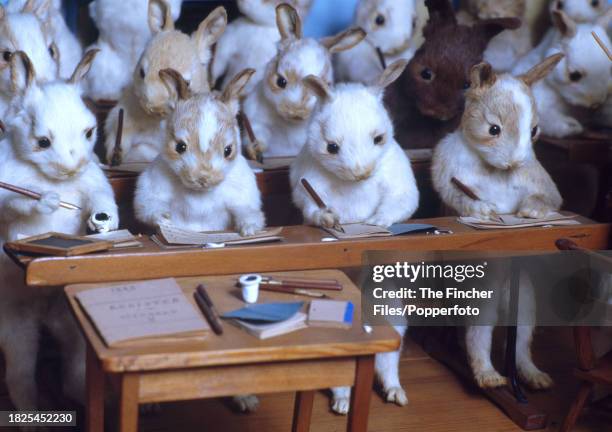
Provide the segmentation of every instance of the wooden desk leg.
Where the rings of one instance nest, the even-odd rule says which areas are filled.
[[[105,380],[104,373],[92,347],[88,343],[87,348],[86,373],[86,387],[87,391],[86,412],[86,430],[89,432],[104,432],[104,390]]]
[[[375,355],[357,357],[355,380],[355,385],[352,390],[351,395],[351,400],[350,409],[348,417],[348,423],[347,432],[367,432],[370,402],[373,389],[374,373],[374,367]]]
[[[139,402],[139,376],[136,374],[131,374],[127,373],[121,377],[119,405],[119,432],[137,432],[138,428]]]
[[[312,414],[315,391],[301,391],[296,393],[295,399],[293,421],[292,428],[292,432],[307,432],[310,430],[311,414]]]

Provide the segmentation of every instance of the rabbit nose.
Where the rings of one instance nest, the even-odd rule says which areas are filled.
[[[358,167],[353,172],[354,178],[358,181],[366,180],[367,179],[372,175],[373,167],[368,167],[364,168]]]

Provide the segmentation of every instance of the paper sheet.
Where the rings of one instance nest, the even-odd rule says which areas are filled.
[[[184,229],[174,226],[166,224],[161,224],[158,230],[161,238],[171,245],[203,245],[208,243],[243,244],[248,244],[272,241],[281,240],[279,235],[282,231],[282,227],[262,231],[252,236],[244,237],[235,232],[198,232]]]

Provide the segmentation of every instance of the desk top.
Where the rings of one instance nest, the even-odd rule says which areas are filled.
[[[284,242],[227,247],[220,249],[196,249],[164,250],[148,239],[143,237],[144,248],[128,249],[70,257],[44,257],[34,258],[20,254],[14,258],[26,270],[26,283],[31,286],[61,286],[78,283],[91,283],[162,278],[261,272],[347,268],[361,266],[363,253],[369,251],[425,251],[448,250],[501,251],[556,251],[555,240],[564,237],[570,238],[581,247],[594,250],[608,249],[611,225],[601,224],[579,217],[580,225],[541,228],[477,230],[459,223],[454,217],[414,220],[450,229],[454,233],[439,235],[413,235],[327,242],[321,242],[330,235],[319,228],[308,226],[290,226],[283,229]]]
[[[337,279],[343,286],[343,290],[338,292],[326,292],[331,298],[351,301],[355,306],[355,319],[351,329],[308,328],[270,339],[260,340],[235,326],[223,320],[224,333],[219,336],[210,331],[205,341],[168,343],[162,345],[133,348],[125,347],[111,349],[106,346],[74,297],[76,292],[103,285],[68,285],[65,290],[73,312],[85,335],[101,362],[103,369],[107,372],[147,371],[165,369],[180,369],[205,366],[257,363],[365,355],[396,350],[400,344],[400,337],[391,326],[375,326],[370,334],[364,331],[361,324],[361,304],[360,291],[343,272],[335,270],[277,273],[273,275],[300,278],[314,278]],[[238,275],[188,278],[179,279],[178,283],[193,304],[193,293],[197,284],[204,283],[216,307],[221,314],[244,306],[239,289],[235,287]],[[306,297],[265,291],[261,291],[258,302],[281,301],[285,302],[310,300]]]

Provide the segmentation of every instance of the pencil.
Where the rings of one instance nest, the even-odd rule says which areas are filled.
[[[221,335],[223,333],[223,329],[216,310],[212,301],[208,295],[204,286],[200,284],[196,289],[194,297],[198,305],[203,313],[210,324],[213,330],[217,335]]]
[[[380,47],[376,47],[376,52],[381,65],[383,70],[385,70],[387,67],[385,57]]]
[[[273,284],[260,284],[260,289],[263,291],[279,292],[280,293],[299,295],[315,298],[329,298],[326,294],[300,288],[291,288]]]
[[[455,177],[451,177],[451,183],[453,184],[467,196],[473,200],[477,201],[481,201],[480,197],[470,188]],[[497,213],[493,212],[490,214],[499,220],[501,220],[501,219]]]
[[[608,47],[606,45],[600,38],[596,33],[595,31],[592,31],[592,36],[593,36],[595,40],[606,54],[611,61],[612,61],[612,53]]]
[[[33,199],[40,200],[41,198],[41,194],[33,191],[3,182],[0,182],[0,188],[2,188],[28,197]],[[59,206],[66,209],[75,210],[81,210],[80,207],[70,203],[62,201],[61,200]]]
[[[243,126],[247,134],[250,141],[250,142],[254,144],[257,140],[250,121],[248,117],[245,113],[241,111],[240,113],[240,117],[242,121]],[[256,156],[257,161],[261,163],[263,163],[263,154],[259,151]]]
[[[121,107],[118,114],[117,132],[116,134],[115,145],[113,149],[112,157],[110,162],[110,166],[116,166],[120,165],[121,161],[122,142],[122,138],[124,118],[124,111]]]
[[[323,210],[327,210],[328,208],[327,206],[318,194],[314,189],[307,179],[301,178],[301,183],[305,189],[315,202],[319,209]],[[337,223],[333,227],[334,229],[343,233],[345,232],[343,228]]]

